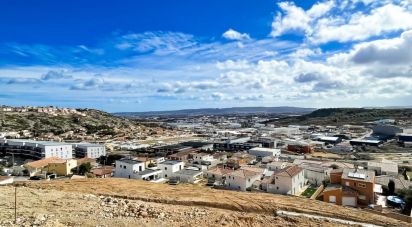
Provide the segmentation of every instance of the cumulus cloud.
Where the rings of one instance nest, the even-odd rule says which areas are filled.
[[[229,40],[236,40],[240,41],[242,40],[246,40],[250,39],[250,38],[249,34],[245,33],[241,33],[235,30],[231,29],[228,30],[222,34],[222,38],[223,37]]]
[[[350,55],[350,60],[358,64],[372,63],[391,64],[406,64],[404,63],[412,64],[412,30],[403,32],[399,38],[380,40],[373,41],[357,45]]]
[[[359,1],[344,1],[335,4],[335,1],[327,1],[316,3],[309,10],[305,10],[291,2],[280,2],[278,5],[281,10],[272,22],[272,27],[271,36],[276,37],[291,33],[299,33],[304,35],[311,43],[318,44],[322,44],[334,41],[341,42],[347,42],[360,41],[397,31],[401,31],[412,28],[412,13],[409,8],[411,4],[403,2],[399,3],[380,1],[374,2],[366,0]],[[364,6],[360,9],[354,6],[360,2],[371,7],[370,11],[364,10]]]

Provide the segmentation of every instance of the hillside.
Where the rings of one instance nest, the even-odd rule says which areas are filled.
[[[326,218],[333,218],[362,223],[368,223],[383,226],[405,226],[405,224],[396,220],[357,209],[338,206],[304,198],[261,193],[239,192],[212,189],[197,185],[185,185],[171,186],[163,184],[158,184],[135,180],[119,179],[91,179],[64,181],[30,182],[22,184],[26,187],[19,187],[18,191],[24,191],[31,196],[31,202],[24,200],[25,208],[36,207],[37,211],[26,212],[34,217],[39,213],[54,213],[57,206],[67,211],[74,210],[71,217],[60,213],[56,215],[63,224],[71,223],[73,225],[94,225],[98,224],[123,223],[135,224],[144,223],[148,226],[157,225],[179,226],[186,225],[192,226],[196,225],[209,226],[221,225],[242,226],[320,226],[341,226],[330,220],[322,220],[300,216],[286,216],[281,213],[294,212],[299,215],[309,214]],[[130,217],[130,214],[118,213],[115,208],[126,202],[120,198],[127,198],[128,203],[138,203],[140,207],[152,207],[153,219],[145,212],[142,218],[142,211],[137,211],[137,217],[128,219],[122,216]],[[12,194],[10,187],[1,187],[0,191],[4,194]],[[11,209],[5,211],[1,215],[9,217],[13,214]],[[106,203],[109,196],[115,196],[118,201]],[[83,198],[82,205],[78,206],[80,199]],[[1,203],[5,201],[0,201],[1,207],[8,206]],[[93,213],[88,213],[87,209],[92,209]],[[82,218],[76,218],[79,212]],[[47,193],[51,196],[41,196]],[[97,217],[104,216],[104,220]],[[91,193],[98,196],[90,196]],[[20,194],[20,198],[25,198]],[[28,203],[33,203],[30,207]]]
[[[398,120],[409,121],[412,119],[412,109],[388,109],[352,108],[327,108],[323,109],[319,109],[307,114],[300,116],[292,117],[288,117],[280,119],[271,120],[266,123],[273,123],[281,125],[297,124],[308,125],[314,124],[323,125],[333,125],[356,124],[361,124],[367,122],[390,118]]]
[[[25,112],[15,111],[2,112],[0,116],[0,132],[13,132],[22,138],[31,138],[61,140],[100,140],[128,138],[144,138],[145,136],[157,133],[156,130],[161,131],[164,129],[154,128],[154,129],[146,127],[133,120],[127,119],[109,114],[101,111],[89,109],[77,109],[70,112],[63,112],[56,111],[51,113],[39,112],[34,110]],[[14,137],[12,133],[10,137]]]
[[[221,108],[212,108],[192,109],[188,109],[169,111],[162,111],[140,112],[131,112],[115,113],[115,115],[129,117],[157,116],[187,116],[210,115],[235,115],[258,114],[302,114],[311,112],[316,109],[310,108],[288,107],[243,107]]]

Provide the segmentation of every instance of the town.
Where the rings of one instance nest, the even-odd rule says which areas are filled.
[[[162,141],[164,138],[145,140],[109,140],[105,142],[82,141],[74,142],[26,139],[23,132],[0,132],[1,173],[0,184],[12,184],[12,182],[73,180],[91,178],[123,178],[133,181],[147,181],[156,184],[176,185],[181,184],[194,184],[219,190],[230,190],[247,192],[258,192],[300,197],[343,206],[356,207],[407,222],[411,221],[412,159],[412,122],[407,120],[381,119],[360,124],[328,125],[282,125],[280,121],[291,115],[279,115],[273,116],[265,114],[239,115],[201,115],[186,117],[164,116],[160,117],[150,116],[138,120],[151,123],[156,126],[185,137],[177,136],[175,140]],[[56,107],[54,113],[78,114],[77,110],[60,110]],[[50,114],[47,108],[42,109],[44,114]],[[6,110],[10,112],[21,110]]]

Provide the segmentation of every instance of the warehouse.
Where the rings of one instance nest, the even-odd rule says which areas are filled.
[[[253,148],[248,151],[249,154],[252,155],[256,156],[257,158],[261,158],[269,156],[280,156],[281,151],[278,149],[269,148],[255,147],[257,148]]]

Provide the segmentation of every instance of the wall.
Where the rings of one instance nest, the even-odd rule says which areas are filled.
[[[362,205],[369,205],[370,203],[374,203],[374,193],[373,191],[374,187],[374,183],[364,182],[354,180],[346,179],[342,179],[341,185],[344,186],[348,186],[353,189],[357,191],[360,194],[358,195],[362,195],[366,196],[366,200],[361,200],[358,196],[358,203]],[[365,188],[359,187],[359,183],[361,183],[365,184],[366,187]],[[349,182],[349,185],[346,184],[346,182]],[[355,185],[356,182],[356,187]]]
[[[136,179],[137,177],[135,173],[134,175],[134,171],[138,172],[140,171],[144,171],[145,169],[144,164],[143,162],[134,164],[130,164],[119,160],[117,162],[116,160],[116,165],[115,170],[114,177]]]

